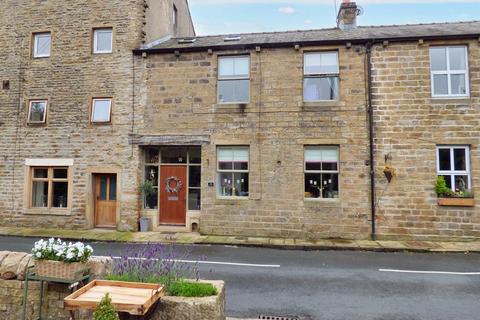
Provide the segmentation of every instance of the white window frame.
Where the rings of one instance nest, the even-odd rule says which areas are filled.
[[[27,118],[27,123],[32,124],[42,124],[46,123],[46,119],[48,110],[48,100],[46,99],[38,99],[34,100],[30,100],[29,103]],[[31,112],[32,104],[35,103],[39,103],[37,102],[41,102],[45,103],[45,110],[43,116],[43,120],[41,121],[32,121],[30,117],[31,116]]]
[[[468,46],[464,45],[458,45],[454,46],[431,46],[429,50],[431,78],[431,94],[433,98],[468,98],[470,95],[469,68],[468,57]],[[465,70],[450,70],[450,48],[465,48]],[[435,48],[446,48],[446,56],[447,70],[438,70],[436,71],[432,70],[432,65],[431,50]],[[451,75],[465,75],[465,82],[466,94],[452,94],[451,81]],[[434,75],[447,75],[447,82],[448,94],[444,95],[440,94],[435,94],[434,85]]]
[[[232,55],[218,56],[218,60],[217,62],[218,66],[217,71],[218,76],[217,77],[217,103],[226,105],[231,104],[249,104],[251,96],[251,90],[250,86],[251,84],[251,59],[250,55],[246,54],[244,55]],[[236,80],[249,80],[249,90],[248,95],[249,97],[247,101],[224,102],[220,101],[219,99],[220,87],[219,83],[222,81],[233,81]],[[244,57],[248,58],[248,76],[234,76],[230,77],[220,76],[220,60],[225,59],[246,58]]]
[[[451,176],[451,188],[454,193],[456,189],[455,180],[455,176],[468,176],[468,190],[472,190],[471,180],[470,157],[470,146],[464,145],[438,145],[436,148],[437,170],[437,176]],[[454,153],[454,149],[465,149],[466,165],[465,164],[466,170],[463,171],[459,170],[455,170]],[[451,170],[440,170],[440,154],[439,156],[440,149],[450,149],[450,160]]]
[[[51,56],[52,41],[52,37],[50,32],[41,32],[37,33],[34,33],[33,36],[34,37],[33,44],[33,57],[36,58],[46,58]],[[47,37],[47,35],[50,40],[50,43],[49,50],[48,54],[42,54],[38,52],[38,44],[39,38],[43,37]]]
[[[313,102],[340,101],[340,76],[339,55],[339,51],[313,51],[311,52],[304,52],[303,63],[303,80],[302,89],[303,87],[302,96],[302,100],[308,103]],[[327,100],[305,100],[305,78],[328,78],[330,77],[337,77],[338,79],[337,84],[338,82],[337,91],[338,89],[337,99]],[[333,52],[336,56],[337,64],[337,73],[309,73],[305,70],[307,69],[306,60],[307,56],[316,55],[329,54],[333,54]]]
[[[96,54],[109,54],[113,52],[113,28],[96,28],[95,30],[94,28],[93,47],[93,53]],[[106,32],[108,30],[111,36],[110,41],[110,50],[98,50],[98,33],[101,32]]]
[[[232,175],[235,173],[248,173],[248,192],[250,196],[250,174],[249,175],[250,169],[250,146],[240,145],[238,146],[217,146],[216,169],[217,167],[217,184],[216,193],[218,198],[227,199],[231,198],[244,199],[248,199],[249,196],[238,196],[234,195],[230,196],[222,196],[219,191],[220,184],[218,186],[219,178],[220,173],[231,173]],[[225,150],[226,149],[246,149],[248,153],[248,169],[234,169],[234,167],[231,169],[219,169],[219,163],[218,154],[221,149]]]
[[[90,116],[90,122],[96,124],[104,124],[111,123],[112,111],[113,98],[93,98],[92,100]],[[94,120],[95,104],[98,101],[109,101],[109,117],[108,121],[102,121]]]
[[[304,200],[308,201],[329,200],[338,200],[340,197],[340,147],[333,145],[304,145],[303,165],[304,173],[303,172],[304,186],[305,190],[305,176],[307,173],[318,174],[338,174],[338,198],[324,198],[322,192],[319,193],[321,197],[315,198],[309,198],[304,196]],[[338,157],[337,162],[337,170],[307,170],[306,165],[306,159],[305,154],[307,149],[336,149]]]

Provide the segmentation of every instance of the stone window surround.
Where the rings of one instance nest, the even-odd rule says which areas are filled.
[[[92,30],[91,51],[93,55],[113,54],[114,37],[115,35],[114,28],[111,26],[105,25],[107,26],[103,26],[93,27]],[[97,32],[103,30],[110,30],[111,32],[111,50],[107,51],[100,51],[96,49],[97,45]]]
[[[32,98],[27,100],[27,113],[26,118],[27,124],[33,126],[37,126],[46,125],[47,123],[48,116],[49,102],[49,98]],[[44,117],[43,121],[30,121],[30,116],[31,106],[33,102],[46,102]]]
[[[31,57],[34,59],[50,58],[52,54],[53,42],[53,36],[51,31],[36,31],[31,33],[31,48],[30,53],[31,51]],[[47,33],[50,37],[50,43],[49,54],[47,55],[38,55],[36,51],[37,51],[37,36],[47,35]]]
[[[457,175],[464,175],[468,176],[468,189],[472,190],[471,163],[471,153],[470,146],[463,144],[464,145],[458,144],[459,145],[453,144],[441,144],[436,146],[436,170],[437,176],[443,176],[447,175],[452,177],[452,190],[454,189],[455,183],[453,177]],[[440,170],[440,163],[439,150],[442,149],[450,149],[450,165],[453,166],[454,164],[454,155],[452,151],[454,149],[464,149],[466,153],[466,165],[465,163],[466,171],[452,170]]]
[[[463,44],[447,44],[431,45],[429,48],[430,79],[431,86],[430,87],[432,100],[444,100],[465,99],[469,100],[470,96],[470,88],[469,65],[469,49],[467,44]],[[434,74],[447,74],[448,84],[449,89],[451,84],[450,76],[452,73],[449,69],[450,62],[449,55],[449,48],[454,48],[456,47],[461,47],[465,48],[465,73],[460,73],[456,72],[452,74],[464,74],[465,76],[465,84],[466,94],[453,94],[449,93],[445,95],[434,95]],[[431,48],[447,48],[447,61],[446,59],[447,66],[447,70],[443,71],[435,71],[431,70]]]
[[[42,158],[40,159],[25,159],[25,169],[24,192],[23,214],[30,215],[41,215],[64,216],[69,216],[72,212],[73,182],[73,171],[74,159],[69,159]],[[34,167],[68,167],[68,193],[67,208],[33,208],[31,205],[32,175]]]

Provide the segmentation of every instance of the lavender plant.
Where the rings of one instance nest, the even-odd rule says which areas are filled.
[[[185,249],[182,250],[173,244],[166,245],[164,244],[148,244],[141,246],[130,246],[121,257],[112,257],[113,261],[113,266],[111,274],[107,276],[107,279],[114,280],[153,283],[161,283],[166,286],[167,292],[173,283],[189,279],[199,280],[199,274],[198,261],[190,261],[189,256],[190,252]]]

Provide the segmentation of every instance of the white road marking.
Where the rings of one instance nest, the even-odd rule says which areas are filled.
[[[230,262],[208,261],[187,260],[179,259],[175,259],[174,261],[186,263],[194,263],[203,264],[220,265],[237,266],[248,267],[269,268],[279,268],[282,266],[278,265],[261,264],[239,263]],[[132,260],[146,260],[146,258],[138,258],[130,257],[127,259]],[[113,259],[120,259],[123,257],[114,256]],[[151,259],[154,260],[159,260],[157,259]]]
[[[409,270],[389,269],[379,269],[380,272],[388,272],[403,273],[407,273],[428,274],[437,274],[454,275],[458,275],[471,276],[480,275],[480,272],[459,272],[439,271],[429,271],[413,270]]]

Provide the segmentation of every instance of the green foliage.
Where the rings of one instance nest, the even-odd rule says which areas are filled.
[[[140,190],[143,195],[147,197],[155,193],[154,185],[153,185],[152,181],[148,180],[145,180],[140,186]]]
[[[192,297],[199,297],[212,296],[217,294],[217,290],[212,284],[208,283],[204,283],[184,281],[176,281],[171,284],[168,292],[171,296]]]
[[[130,274],[118,275],[114,275],[110,274],[105,277],[105,279],[115,281],[135,282],[154,283],[159,283],[165,286],[166,291],[168,295],[172,296],[191,297],[202,297],[216,295],[217,291],[215,287],[211,284],[207,283],[203,283],[191,281],[181,280],[172,280],[167,276],[160,276],[140,277]]]
[[[112,304],[112,300],[107,292],[106,294],[102,299],[100,303],[95,310],[93,315],[93,319],[96,320],[118,320],[120,319]]]
[[[437,196],[441,197],[443,196],[447,196],[448,193],[452,191],[447,187],[447,186],[445,178],[442,176],[438,176],[435,187],[435,191],[437,195]]]

